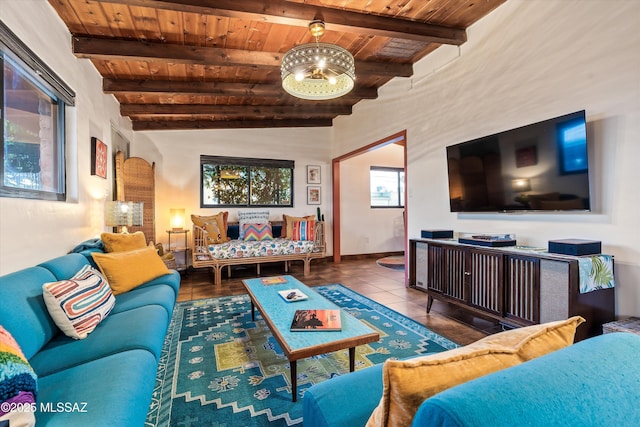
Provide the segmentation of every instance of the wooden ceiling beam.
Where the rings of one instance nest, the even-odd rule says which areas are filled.
[[[198,96],[226,96],[249,97],[269,97],[299,100],[286,93],[279,84],[253,84],[249,83],[185,81],[149,80],[123,80],[103,79],[103,92],[113,94],[161,94],[172,95],[176,94]],[[351,101],[363,99],[377,99],[377,89],[373,88],[356,86],[352,91],[340,98],[340,101]]]
[[[233,105],[191,104],[121,104],[120,109],[121,114],[126,116],[137,115],[223,115],[231,116],[232,115],[266,116],[283,115],[294,115],[298,116],[313,115],[323,115],[327,116],[348,115],[352,113],[352,109],[351,105],[343,104],[317,104],[305,106],[301,105],[269,106]]]
[[[76,57],[103,60],[134,60],[154,62],[169,61],[174,63],[195,64],[214,66],[231,66],[268,68],[279,71],[283,54],[276,52],[265,52],[245,50],[190,46],[135,40],[110,39],[88,36],[74,36],[72,40],[73,52]],[[410,77],[413,73],[413,68],[411,64],[405,64],[365,61],[355,61],[356,75],[371,75],[385,77]]]
[[[270,119],[266,120],[195,120],[173,121],[175,120],[157,121],[133,121],[132,126],[134,131],[161,130],[180,130],[203,129],[228,129],[251,128],[268,128],[299,127],[328,127],[332,126],[332,119]]]
[[[184,12],[254,20],[265,22],[306,27],[313,19],[321,19],[327,23],[329,29],[347,32],[364,33],[373,35],[431,43],[461,45],[467,40],[466,31],[462,29],[387,16],[377,15],[280,0],[264,1],[260,0],[159,0],[96,0],[100,2],[121,4]]]

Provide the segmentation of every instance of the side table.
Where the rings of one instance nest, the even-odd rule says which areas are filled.
[[[172,252],[176,260],[177,267],[176,270],[179,271],[186,271],[189,265],[189,259],[188,232],[191,230],[185,229],[181,230],[167,230],[168,236],[168,252]],[[181,233],[184,237],[184,246],[172,249],[171,245],[172,235],[181,235]]]

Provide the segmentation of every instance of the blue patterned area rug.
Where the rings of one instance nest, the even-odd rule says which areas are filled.
[[[237,426],[283,426],[302,425],[302,401],[305,391],[314,384],[348,373],[348,349],[298,361],[298,402],[292,403],[288,361],[258,312],[254,323],[251,319],[251,306],[248,294],[187,302],[177,304],[167,335],[161,357],[153,399],[145,425],[154,427]],[[438,352],[457,347],[455,343],[433,332],[416,322],[339,284],[312,288],[379,332],[381,338],[378,342],[356,347],[356,370],[383,362],[390,358],[400,358]]]

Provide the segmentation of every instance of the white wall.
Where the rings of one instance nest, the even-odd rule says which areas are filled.
[[[602,240],[603,252],[615,255],[618,315],[640,315],[640,228],[637,221],[640,208],[640,192],[636,189],[640,178],[640,31],[640,2],[621,0],[548,0],[544,1],[510,0],[468,30],[468,42],[459,48],[443,47],[414,66],[415,76],[405,79],[395,79],[381,89],[379,99],[357,103],[353,116],[339,118],[334,123],[335,140],[334,157],[406,128],[408,147],[408,224],[410,237],[416,237],[423,228],[450,228],[460,232],[514,232],[519,243],[546,247],[548,239],[581,238]],[[582,109],[586,110],[591,147],[590,157],[592,190],[596,211],[584,214],[455,214],[449,213],[445,146]]]
[[[370,166],[404,167],[404,147],[397,144],[390,144],[385,146],[342,161],[340,165],[341,187],[341,254],[346,255],[391,252],[404,251],[404,231],[403,208],[371,208],[370,189]]]
[[[5,274],[62,255],[84,240],[98,236],[104,229],[104,203],[106,198],[111,198],[113,175],[113,167],[110,160],[107,180],[90,175],[90,137],[98,137],[110,147],[112,125],[127,137],[132,134],[129,121],[120,117],[118,104],[112,96],[103,95],[101,88],[101,77],[89,60],[75,58],[72,53],[70,33],[47,1],[1,0],[0,19],[76,92],[76,106],[67,110],[67,127],[71,130],[67,135],[67,181],[68,201],[61,202],[8,198],[0,198],[0,274]]]
[[[168,238],[165,232],[169,227],[169,209],[174,208],[185,208],[187,229],[191,227],[190,214],[209,215],[224,210],[230,211],[230,221],[237,221],[238,208],[200,208],[199,182],[200,178],[200,155],[209,155],[295,160],[294,181],[294,208],[269,208],[271,220],[282,220],[282,214],[298,216],[316,214],[318,205],[307,205],[306,165],[317,165],[321,166],[321,210],[327,221],[327,234],[328,253],[332,254],[331,217],[332,204],[331,193],[331,146],[332,132],[331,128],[300,128],[298,129],[273,129],[217,130],[138,132],[132,148],[132,155],[141,157],[150,162],[156,162],[156,232],[158,241],[166,243]]]

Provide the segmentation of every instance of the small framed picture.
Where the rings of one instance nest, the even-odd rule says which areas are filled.
[[[317,205],[321,204],[321,187],[319,186],[308,186],[307,189],[307,204],[310,205]]]
[[[307,184],[320,184],[321,182],[321,175],[320,166],[314,165],[307,165]]]
[[[92,136],[91,141],[91,174],[106,179],[107,175],[107,145],[98,139]]]
[[[524,167],[533,166],[537,164],[537,150],[535,145],[531,145],[533,146],[529,146],[515,150],[516,162],[516,167],[519,168]]]

